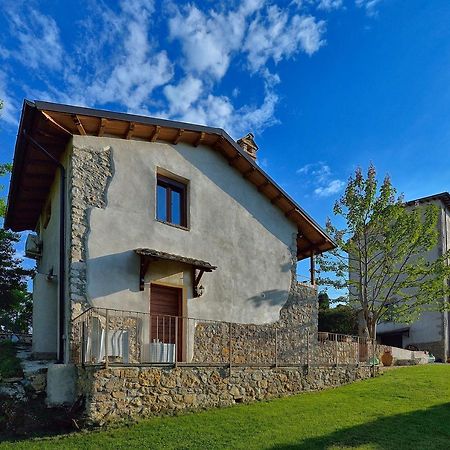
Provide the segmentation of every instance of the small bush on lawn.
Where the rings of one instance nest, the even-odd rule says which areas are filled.
[[[17,377],[22,375],[22,371],[21,367],[20,362],[16,355],[16,348],[14,344],[8,341],[3,341],[5,342],[0,342],[0,378],[6,378]]]

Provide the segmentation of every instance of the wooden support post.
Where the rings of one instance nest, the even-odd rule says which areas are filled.
[[[311,251],[310,262],[310,271],[311,285],[314,286],[315,286],[316,282],[315,275],[315,263],[314,254],[314,250]]]

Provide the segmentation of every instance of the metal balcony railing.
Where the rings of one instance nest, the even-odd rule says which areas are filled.
[[[367,365],[373,363],[376,352],[375,342],[370,339],[331,333],[312,332],[305,326],[279,323],[256,325],[182,317],[100,308],[90,308],[73,320],[71,346],[72,361],[77,364],[151,365],[237,366],[241,367],[262,366],[322,366]]]

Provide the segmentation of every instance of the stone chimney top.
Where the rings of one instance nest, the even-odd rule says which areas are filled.
[[[256,154],[258,150],[258,147],[254,140],[254,136],[252,133],[248,133],[247,135],[237,140],[237,144],[254,160],[256,160]]]

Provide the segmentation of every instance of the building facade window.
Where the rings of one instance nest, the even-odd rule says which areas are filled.
[[[157,220],[179,226],[187,227],[187,188],[186,184],[180,182],[158,174],[157,179],[156,208],[156,216]]]

